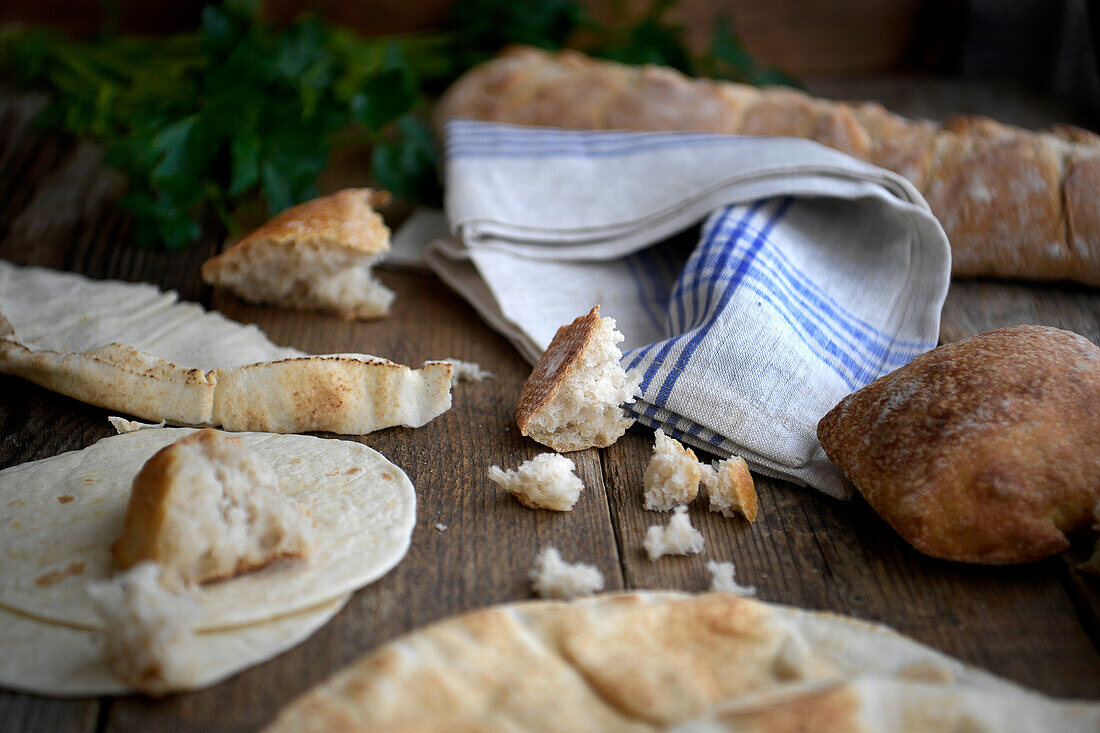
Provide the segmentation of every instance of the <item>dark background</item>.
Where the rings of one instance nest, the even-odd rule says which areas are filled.
[[[955,76],[1010,76],[1042,91],[1087,101],[1096,112],[1099,90],[1094,51],[1100,3],[1089,0],[681,0],[669,15],[686,26],[693,43],[702,47],[713,17],[724,14],[730,18],[748,48],[761,60],[800,76],[915,73]],[[123,32],[167,33],[196,26],[204,3],[197,0],[0,0],[0,20],[54,24],[80,36],[89,36],[108,23]],[[265,0],[265,13],[276,22],[288,20],[307,8],[318,11],[328,19],[353,26],[370,35],[403,32],[439,26],[452,0]],[[651,0],[587,0],[592,15],[603,20],[638,14],[648,7]]]

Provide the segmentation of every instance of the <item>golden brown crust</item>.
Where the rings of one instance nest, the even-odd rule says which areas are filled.
[[[537,412],[551,402],[562,384],[575,370],[582,354],[597,334],[600,321],[598,304],[589,313],[558,329],[552,341],[536,365],[522,388],[516,412],[516,421],[521,433],[527,437],[529,423]]]
[[[755,489],[754,482],[746,461],[741,456],[732,456],[718,464],[716,479],[722,491],[735,501],[734,508],[740,511],[750,523],[755,521],[758,515],[758,497]],[[712,499],[712,511],[715,506]]]
[[[1087,263],[1100,261],[1100,176],[1100,153],[1073,153],[1066,162],[1067,169],[1064,181],[1064,193],[1067,224],[1067,235],[1069,248],[1085,269]]]
[[[179,446],[200,445],[216,438],[216,430],[203,429],[159,450],[143,466],[134,480],[123,524],[123,532],[111,546],[111,552],[118,567],[125,570],[143,561],[163,562],[161,550],[156,543],[161,528],[166,521],[169,504],[167,500],[172,488],[171,476],[178,470],[179,463],[182,458]],[[235,443],[240,444],[239,438],[227,438]]]
[[[1100,490],[1100,348],[1076,334],[1049,327],[1019,326],[989,332],[924,353],[912,362],[842,400],[818,425],[818,436],[829,458],[845,472],[873,507],[905,539],[922,552],[940,558],[974,563],[1003,564],[1034,561],[1063,551],[1069,546],[1065,534],[1089,526]]]
[[[196,460],[186,449],[193,447],[211,460],[220,460],[228,453],[242,453],[250,451],[241,440],[212,429],[202,429],[161,449],[146,462],[134,479],[121,534],[111,546],[111,552],[118,567],[124,570],[144,561],[150,561],[172,568],[175,560],[161,540],[163,526],[174,520],[170,513],[180,509],[178,500],[172,501],[173,492],[177,492],[186,461]],[[207,582],[224,579],[258,569],[278,560],[304,557],[309,545],[299,544],[260,557],[239,557],[235,564],[215,574],[204,575],[196,580]]]
[[[1005,277],[1030,278],[1059,277],[1060,268],[1075,261],[1065,244],[1065,225],[1061,195],[1061,154],[1039,139],[988,130],[982,135],[941,134],[938,139],[936,163],[925,188],[926,200],[944,228],[952,247],[952,273],[957,276],[991,275]]]
[[[682,130],[755,135],[787,135],[812,139],[900,174],[924,193],[944,226],[953,249],[953,274],[963,276],[987,275],[1036,279],[1069,279],[1100,286],[1100,207],[1082,182],[1085,172],[1065,163],[1100,155],[1100,135],[1067,126],[1057,126],[1044,133],[1031,132],[971,114],[950,118],[943,126],[927,121],[905,119],[872,102],[852,104],[820,100],[787,88],[765,88],[690,78],[674,70],[654,67],[632,67],[591,59],[572,51],[555,54],[531,48],[512,48],[506,55],[468,71],[442,98],[435,118],[463,117],[520,124],[589,129]],[[1071,202],[1062,189],[1071,185],[1079,195]]]
[[[389,249],[389,232],[380,216],[374,209],[390,202],[389,192],[367,189],[344,189],[334,194],[314,199],[285,210],[202,265],[203,279],[210,283],[219,268],[229,261],[244,254],[251,248],[288,244],[340,248],[367,255],[383,253]]]
[[[466,720],[490,730],[592,730],[645,731],[688,720],[733,697],[781,689],[792,681],[780,672],[784,638],[792,633],[763,605],[725,594],[709,594],[696,597],[603,596],[580,603],[528,603],[480,610],[424,628],[366,656],[285,707],[268,730],[416,730],[429,721],[444,719]],[[837,676],[830,664],[812,656],[798,674],[806,680],[824,680]]]

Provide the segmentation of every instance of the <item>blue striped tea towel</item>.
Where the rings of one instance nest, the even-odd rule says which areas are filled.
[[[842,397],[935,346],[950,271],[946,236],[917,191],[901,177],[806,140],[677,133],[570,131],[451,119],[446,140],[446,206],[452,237],[434,241],[427,251],[428,264],[534,363],[559,327],[598,304],[624,334],[624,366],[641,377],[642,396],[631,408],[639,420],[716,455],[740,454],[759,472],[809,485],[837,497],[850,496],[850,487],[826,458],[816,438],[816,424]],[[668,237],[701,224],[696,240]]]

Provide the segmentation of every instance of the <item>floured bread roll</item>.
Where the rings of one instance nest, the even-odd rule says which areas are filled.
[[[119,567],[125,569],[149,560],[164,566],[172,580],[196,583],[231,577],[283,558],[301,558],[311,551],[313,529],[306,514],[295,502],[282,494],[274,470],[240,440],[208,428],[194,433],[156,452],[135,476],[121,536],[112,544],[112,553]]]
[[[386,204],[391,197],[387,192],[368,189],[347,189],[287,209],[203,265],[202,277],[210,285],[227,288],[247,301],[332,312],[350,319],[370,319],[387,315],[395,294],[373,278],[371,269],[389,249],[389,230],[374,208]]]
[[[560,328],[532,372],[521,392],[516,417],[521,433],[560,452],[574,451],[592,447],[605,447],[617,441],[634,421],[626,416],[620,406],[633,401],[637,391],[637,378],[628,376],[618,361],[623,356],[617,345],[625,338],[616,330],[614,318],[600,318],[598,304],[587,314]]]
[[[505,471],[494,465],[489,468],[488,477],[509,492],[524,506],[559,511],[570,511],[578,499],[584,484],[574,473],[575,465],[569,458],[555,453],[545,453],[521,464],[518,469]]]
[[[1081,336],[1054,328],[1026,325],[992,331],[930,351],[842,400],[818,425],[818,435],[828,457],[844,471],[873,507],[901,536],[922,552],[939,558],[974,563],[1003,564],[1035,561],[1068,549],[1067,533],[1086,528],[1092,522],[1100,490],[1100,347]]]
[[[697,495],[700,481],[703,475],[702,469],[693,451],[667,435],[660,428],[655,431],[655,442],[652,456],[643,476],[644,494],[644,504],[646,509],[660,511],[668,511],[679,505],[686,505],[691,503]]]
[[[192,687],[199,675],[201,662],[196,643],[195,628],[201,615],[200,606],[185,594],[169,590],[162,583],[162,568],[153,562],[142,562],[110,581],[89,583],[87,591],[103,619],[105,649],[111,671],[129,687],[155,696]]]

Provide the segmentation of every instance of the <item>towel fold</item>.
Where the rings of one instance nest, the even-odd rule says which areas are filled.
[[[559,327],[598,304],[625,335],[624,366],[640,375],[642,396],[630,409],[643,422],[717,455],[742,454],[757,471],[815,487],[838,498],[850,495],[850,486],[826,458],[816,439],[816,422],[844,396],[935,346],[951,267],[946,236],[916,189],[901,177],[806,140],[679,133],[565,131],[451,119],[446,140],[446,209],[453,237],[437,240],[426,250],[428,264],[531,362],[536,361]]]

